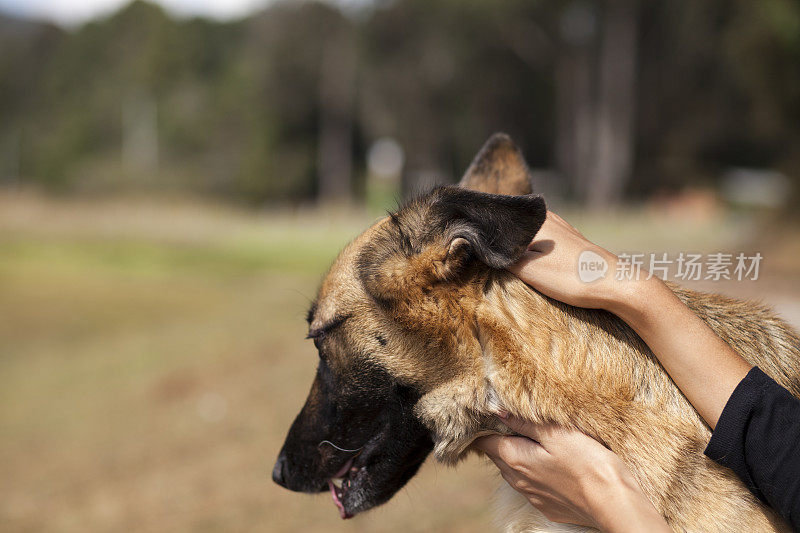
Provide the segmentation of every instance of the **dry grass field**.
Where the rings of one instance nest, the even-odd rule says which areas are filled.
[[[489,503],[498,475],[474,458],[454,470],[429,462],[409,485],[386,506],[343,523],[327,494],[307,497],[279,489],[270,479],[272,464],[290,423],[303,401],[317,362],[312,344],[305,340],[304,312],[321,276],[339,248],[372,220],[369,215],[310,211],[253,213],[190,202],[55,200],[26,195],[0,196],[0,531],[378,531],[484,531],[490,527]],[[609,218],[571,217],[587,235],[617,250],[725,250],[758,236],[751,221],[718,218],[700,223],[668,223],[638,211]],[[785,267],[756,286],[725,285],[726,292],[772,300],[795,321],[800,314],[794,252],[783,252]]]

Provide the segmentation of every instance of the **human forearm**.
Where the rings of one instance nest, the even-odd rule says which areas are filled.
[[[640,272],[637,280],[618,280],[612,273],[619,271],[619,257],[592,243],[556,214],[548,212],[547,219],[523,256],[509,270],[542,293],[552,298],[577,307],[602,308],[615,313],[629,324],[647,344],[677,385],[711,427],[715,427],[733,391],[751,367],[658,278],[645,279],[647,272]],[[608,532],[647,531],[668,531],[668,526],[632,480],[612,476],[583,488],[580,495],[571,495],[567,500],[571,505],[570,522],[594,525]],[[571,453],[565,453],[563,464],[557,468],[549,487],[575,487],[577,483],[564,483],[564,479],[585,480],[585,476],[568,476],[577,465],[594,465],[588,470],[595,471],[600,464],[617,464],[616,472],[624,472],[619,463],[602,454],[599,462],[595,456],[583,462],[576,460],[582,450],[607,450],[590,439],[572,447]],[[547,507],[555,516],[564,506],[560,499],[548,507],[536,488],[542,478],[541,474],[529,475],[524,465],[543,464],[540,456],[515,463],[524,466],[516,470],[499,464],[507,479],[528,481],[533,493],[530,502],[542,510]],[[512,424],[512,429],[546,446],[539,429],[527,432]],[[561,438],[551,449],[564,452],[570,449]],[[515,488],[524,492],[517,483]],[[585,277],[586,271],[594,275]]]
[[[617,289],[611,292],[606,308],[616,314],[632,327],[650,348],[673,380],[713,430],[731,393],[752,367],[674,294],[672,290],[657,278],[647,280],[619,282]]]
[[[596,501],[594,514],[597,526],[602,531],[608,533],[637,533],[643,531],[657,533],[672,532],[664,519],[656,510],[647,498],[637,489],[624,484],[618,484],[594,491]]]

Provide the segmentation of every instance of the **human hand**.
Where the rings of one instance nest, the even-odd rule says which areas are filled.
[[[642,292],[634,280],[626,281],[617,279],[616,272],[618,260],[616,255],[586,239],[580,232],[555,213],[548,211],[546,220],[521,258],[507,269],[545,295],[573,306],[591,308],[602,308],[620,314],[621,308],[629,303],[631,297]],[[587,281],[586,272],[579,269],[579,262],[588,261],[604,263],[607,267],[604,275],[595,280]],[[642,274],[639,279],[644,280],[648,277]]]
[[[546,220],[522,257],[507,269],[545,295],[573,306],[604,309],[615,314],[630,326],[649,347],[675,383],[713,430],[734,389],[753,367],[713,331],[708,324],[684,304],[672,290],[657,277],[650,277],[643,271],[629,279],[617,279],[617,256],[590,241],[555,213],[548,211]],[[580,263],[583,252],[590,252],[608,265],[605,275],[589,282],[582,280]]]
[[[502,476],[510,486],[520,493],[550,521],[588,526],[607,531],[671,531],[666,523],[647,499],[628,469],[618,456],[593,439],[577,430],[565,428],[551,424],[537,424],[509,416],[502,420],[509,428],[523,436],[487,436],[476,440],[474,446],[485,453],[500,470]]]

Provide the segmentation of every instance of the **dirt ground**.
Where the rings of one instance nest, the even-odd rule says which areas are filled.
[[[304,400],[317,357],[305,334],[303,317],[321,276],[339,248],[371,221],[366,214],[308,211],[255,213],[190,202],[46,200],[32,195],[0,196],[0,531],[436,531],[469,532],[490,529],[490,501],[499,476],[475,458],[451,470],[429,461],[416,478],[387,505],[349,521],[341,521],[328,495],[306,496],[285,491],[270,481],[271,467],[289,425]],[[800,327],[800,241],[794,233],[762,243],[753,221],[727,217],[684,225],[637,211],[613,216],[566,215],[588,236],[617,251],[733,250],[758,248],[765,255],[763,276],[756,282],[699,282],[700,288],[767,301]]]

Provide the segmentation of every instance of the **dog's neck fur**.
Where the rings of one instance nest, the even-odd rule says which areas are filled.
[[[617,317],[600,310],[577,309],[547,298],[508,273],[493,273],[474,308],[473,342],[458,349],[470,351],[473,363],[454,378],[436,386],[421,398],[415,411],[432,431],[436,459],[452,465],[467,455],[472,441],[482,435],[511,432],[494,415],[500,407],[512,414],[538,422],[550,422],[579,429],[609,447],[627,463],[644,492],[666,518],[675,517],[675,524],[701,523],[709,509],[716,509],[723,531],[728,523],[735,529],[738,512],[748,513],[755,531],[771,529],[775,517],[761,507],[741,486],[740,492],[728,490],[738,482],[731,472],[710,461],[702,453],[711,431],[666,374],[643,341]],[[701,502],[700,495],[692,502],[677,500],[669,489],[682,476],[681,482],[696,487],[696,494],[712,491],[718,496]],[[713,297],[679,290],[678,295],[691,306]]]
[[[617,318],[603,311],[577,309],[554,301],[538,293],[510,274],[495,273],[482,294],[482,301],[474,306],[474,342],[470,348],[474,365],[452,380],[435,388],[422,398],[418,412],[433,427],[436,458],[448,463],[458,462],[474,438],[487,433],[507,432],[493,415],[499,408],[534,421],[546,421],[576,427],[602,440],[613,439],[613,432],[626,431],[624,420],[633,415],[639,400],[658,403],[677,415],[698,418],[658,366],[649,350],[633,331]],[[541,359],[547,359],[547,364],[537,364]]]

